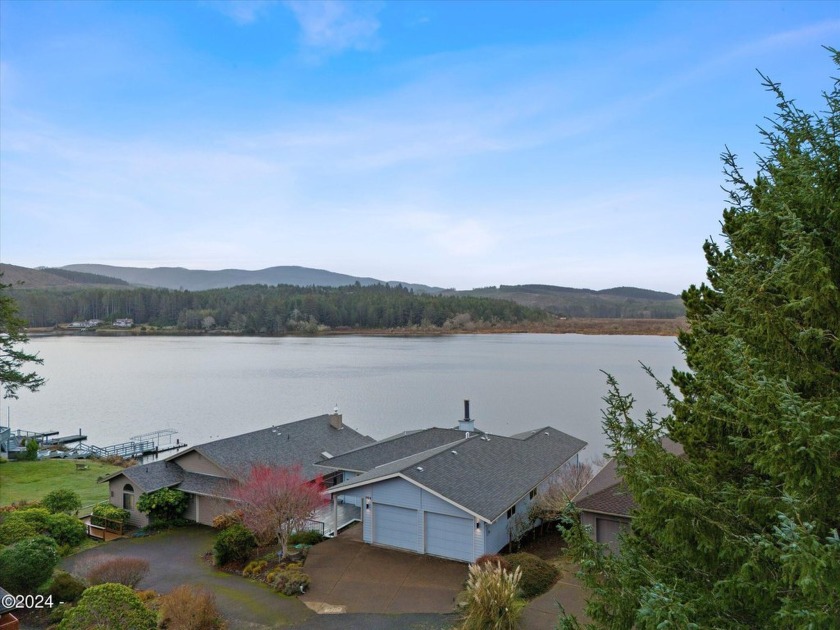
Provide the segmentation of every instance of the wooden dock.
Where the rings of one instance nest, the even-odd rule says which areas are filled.
[[[22,448],[24,441],[34,439],[38,441],[41,448],[57,447],[76,444],[65,453],[80,458],[94,457],[96,458],[121,457],[125,459],[137,459],[186,447],[188,445],[178,440],[172,441],[172,436],[178,433],[172,429],[163,429],[131,437],[129,441],[102,447],[85,443],[87,436],[83,434],[80,428],[79,434],[59,437],[59,431],[47,431],[37,432],[18,429],[11,433],[12,439],[16,439]]]

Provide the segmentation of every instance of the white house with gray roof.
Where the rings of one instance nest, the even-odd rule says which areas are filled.
[[[473,563],[481,555],[498,552],[510,542],[512,528],[518,527],[530,504],[564,465],[577,462],[578,453],[586,446],[585,442],[548,426],[511,437],[505,437],[476,432],[467,411],[459,429],[430,429],[399,435],[317,463],[321,466],[344,472],[344,481],[328,489],[337,512],[340,502],[352,502],[360,505],[364,542]]]
[[[341,414],[332,413],[226,438],[189,448],[165,460],[131,467],[101,479],[109,483],[111,504],[130,510],[130,524],[143,527],[148,524],[147,516],[137,511],[136,502],[140,495],[164,488],[176,488],[187,493],[191,497],[185,518],[210,526],[215,517],[234,508],[230,499],[231,486],[247,478],[253,465],[260,464],[289,467],[299,465],[305,479],[313,479],[322,476],[327,485],[333,485],[343,478],[342,474],[329,473],[314,464],[329,454],[339,454],[373,443],[373,439],[358,432],[343,423]]]

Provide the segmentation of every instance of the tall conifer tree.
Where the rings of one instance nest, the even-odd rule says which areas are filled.
[[[759,158],[757,177],[749,181],[728,149],[723,155],[731,205],[723,214],[724,246],[705,242],[708,283],[683,292],[690,328],[678,338],[690,371],[673,373],[672,382],[682,396],[660,382],[672,413],[665,417],[633,418],[632,397],[623,395],[611,378],[604,424],[620,470],[638,506],[620,554],[609,556],[577,526],[568,534],[584,580],[594,593],[587,609],[597,628],[840,628],[840,262],[840,80],[824,95],[826,111],[808,115],[786,98],[778,85],[765,78],[764,85],[777,97],[777,115],[761,133],[767,155]],[[685,447],[684,458],[666,452],[658,442],[666,433]],[[576,627],[576,621],[562,618],[560,627]],[[840,52],[831,49],[836,65],[840,68]]]

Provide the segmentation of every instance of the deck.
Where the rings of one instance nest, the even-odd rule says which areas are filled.
[[[333,507],[330,503],[316,511],[311,520],[315,526],[311,529],[320,529],[325,536],[332,538],[335,534],[333,526]],[[339,531],[353,522],[361,521],[361,508],[350,504],[340,503],[337,505],[338,527]]]

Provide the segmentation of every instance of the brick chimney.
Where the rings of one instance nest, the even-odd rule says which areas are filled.
[[[342,415],[338,411],[337,405],[334,409],[333,413],[329,415],[329,421],[330,425],[335,429],[343,429],[343,419]]]

